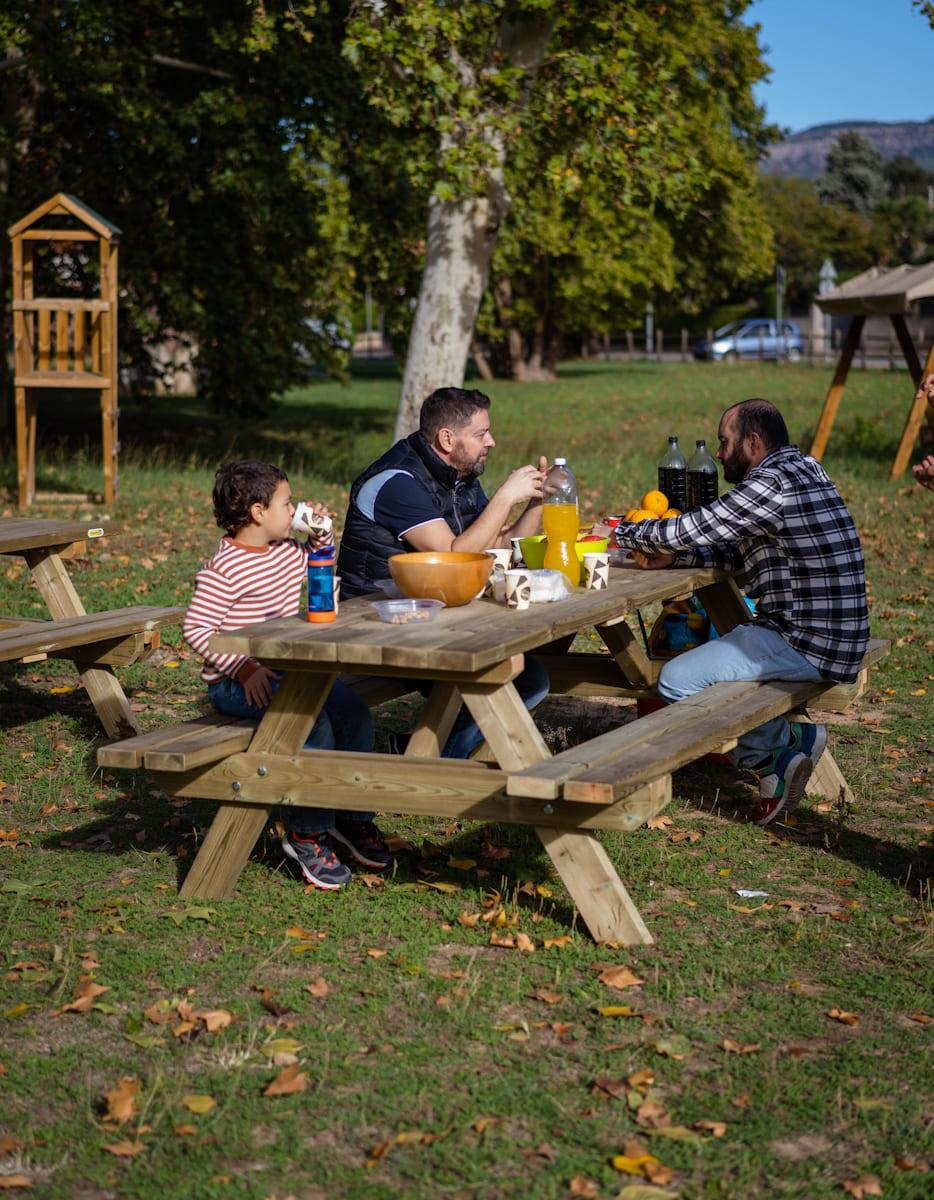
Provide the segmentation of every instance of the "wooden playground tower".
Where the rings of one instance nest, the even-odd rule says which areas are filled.
[[[46,389],[87,389],[100,391],[105,505],[113,503],[117,486],[118,359],[117,354],[118,294],[117,275],[120,230],[74,196],[59,192],[8,229],[12,244],[12,301],[14,332],[16,427],[19,505],[26,508],[36,500],[35,473],[38,394]],[[59,253],[76,243],[99,243],[99,295],[98,299],[36,297],[36,246],[46,244]]]

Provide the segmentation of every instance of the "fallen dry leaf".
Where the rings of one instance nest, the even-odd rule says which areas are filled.
[[[912,1021],[922,1025],[928,1025],[934,1023],[934,1018],[927,1014],[922,1012],[918,1012],[909,1014],[909,1019]]]
[[[90,980],[81,981],[75,990],[75,999],[70,1003],[55,1011],[54,1015],[59,1015],[66,1012],[87,1013],[91,1009],[97,997],[109,991],[109,987],[100,985]]]
[[[490,932],[489,945],[505,948],[515,948],[515,940],[510,934],[498,934],[495,929]]]
[[[669,816],[665,814],[661,814],[650,819],[647,823],[647,827],[652,830],[663,829],[673,824],[673,819]]]
[[[864,1196],[883,1196],[879,1178],[873,1175],[863,1175],[854,1179],[844,1181],[842,1185],[844,1191],[850,1194],[856,1200],[864,1200]]]
[[[643,1091],[654,1084],[655,1080],[654,1071],[651,1069],[643,1069],[627,1076],[627,1082],[630,1087],[638,1090]]]
[[[322,976],[305,986],[305,990],[311,995],[316,998],[326,998],[329,992],[329,986],[327,982]]]
[[[376,948],[371,948],[366,951],[368,957],[376,959],[380,958],[386,955],[388,951]]]
[[[606,1018],[627,1017],[636,1017],[641,1015],[638,1011],[626,1005],[611,1005],[598,1008],[598,1014]]]
[[[761,1047],[761,1043],[757,1043],[742,1045],[731,1039],[724,1039],[721,1045],[723,1050],[729,1053],[744,1054],[750,1054],[759,1051]]]
[[[548,938],[544,939],[543,945],[545,949],[553,948],[562,949],[573,943],[573,937],[570,935],[562,935],[555,938]]]
[[[557,1158],[557,1153],[554,1148],[548,1142],[542,1142],[536,1147],[523,1147],[519,1149],[522,1155],[531,1160],[538,1159],[551,1163],[555,1162]]]
[[[599,1200],[600,1194],[599,1187],[596,1182],[592,1179],[581,1176],[574,1176],[569,1183],[569,1194],[575,1197],[579,1197],[583,1200]]]
[[[175,1126],[174,1133],[178,1136],[191,1136],[197,1134],[198,1132],[197,1126],[190,1124],[180,1124]]]
[[[516,948],[523,953],[532,953],[535,949],[535,942],[524,933],[520,932],[516,936]]]
[[[479,922],[482,914],[478,913],[471,914],[464,911],[458,916],[458,923],[462,926],[470,928],[474,928]]]
[[[612,1165],[619,1172],[632,1175],[645,1175],[645,1167],[647,1163],[657,1164],[658,1160],[652,1154],[644,1153],[636,1156],[624,1155],[613,1156]]]
[[[563,997],[561,993],[543,987],[535,990],[532,994],[532,998],[539,1000],[547,1004],[552,1005],[557,1004],[562,1001]]]
[[[272,1081],[264,1088],[262,1094],[268,1097],[293,1094],[304,1091],[307,1085],[307,1076],[299,1070],[297,1065],[293,1064],[287,1067]]]
[[[356,879],[364,884],[368,889],[377,888],[382,888],[385,884],[385,879],[380,875],[372,873],[361,873],[356,876]]]
[[[694,1122],[693,1128],[705,1131],[710,1132],[715,1139],[724,1136],[728,1127],[725,1122],[707,1119],[701,1119]]]
[[[19,1188],[28,1188],[33,1186],[32,1181],[25,1175],[21,1173],[15,1173],[7,1175],[0,1175],[0,1190]]]
[[[124,1157],[131,1158],[143,1152],[146,1148],[144,1144],[138,1141],[132,1142],[125,1140],[117,1143],[105,1145],[103,1149],[107,1152],[117,1157]]]
[[[136,1116],[136,1097],[140,1090],[141,1082],[137,1077],[123,1077],[114,1088],[102,1094],[107,1106],[104,1120],[116,1123],[122,1124]]]
[[[205,1115],[211,1111],[216,1105],[216,1101],[212,1096],[205,1094],[187,1094],[182,1097],[181,1104],[196,1115]]]
[[[638,1106],[636,1113],[636,1123],[645,1128],[656,1129],[670,1125],[671,1118],[667,1111],[660,1105],[653,1101],[647,1101]]]
[[[597,965],[594,969],[600,970],[599,982],[609,987],[620,990],[641,984],[643,980],[636,976],[627,966],[601,966]]]
[[[856,1014],[835,1007],[826,1011],[826,1016],[843,1024],[854,1026],[860,1024],[860,1017]]]

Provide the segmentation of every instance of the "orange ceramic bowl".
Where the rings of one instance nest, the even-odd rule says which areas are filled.
[[[477,596],[488,580],[494,561],[492,556],[481,553],[428,551],[395,555],[389,559],[389,571],[395,583],[405,596],[417,599],[437,599],[451,607],[464,605]]]

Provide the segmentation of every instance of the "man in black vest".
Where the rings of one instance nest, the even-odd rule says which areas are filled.
[[[490,547],[509,546],[511,538],[537,534],[541,529],[542,484],[549,463],[541,455],[538,466],[526,465],[514,470],[489,500],[478,482],[495,442],[490,431],[489,398],[477,390],[444,387],[433,392],[422,404],[419,430],[396,443],[353,482],[338,561],[342,598],[377,591],[380,583],[390,578],[388,558],[409,551],[482,551]],[[444,750],[446,757],[465,758],[484,740],[471,716],[463,707]],[[525,668],[514,683],[527,708],[534,708],[548,692],[548,677],[538,661],[527,656]],[[526,501],[526,507],[510,528],[505,525],[514,507]]]

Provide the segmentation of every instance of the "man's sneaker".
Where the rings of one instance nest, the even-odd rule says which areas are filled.
[[[299,835],[286,830],[282,840],[282,847],[285,855],[296,863],[307,883],[324,890],[337,890],[351,881],[352,875],[348,867],[341,862],[332,846],[330,832],[307,835]]]
[[[827,741],[827,726],[820,724],[789,722],[792,738],[790,745],[794,749],[803,753],[810,759],[813,769],[817,764],[826,747]]]
[[[353,859],[360,865],[379,871],[387,870],[392,866],[394,858],[382,837],[377,827],[372,821],[343,817],[338,818],[330,832],[331,836],[348,848]]]
[[[767,825],[781,813],[787,816],[797,807],[805,793],[806,786],[812,771],[812,761],[806,754],[792,746],[787,746],[773,753],[770,759],[758,770],[760,787],[760,801],[753,818],[758,825]]]

